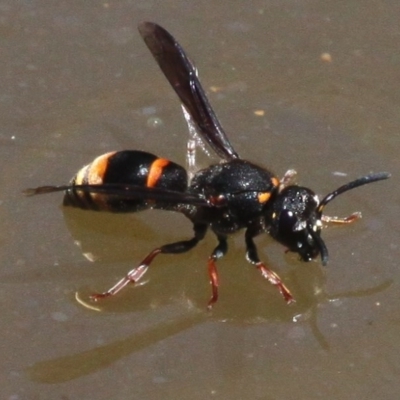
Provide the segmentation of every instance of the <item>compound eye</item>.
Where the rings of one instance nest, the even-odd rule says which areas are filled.
[[[288,231],[293,232],[299,232],[305,230],[307,226],[307,221],[305,220],[299,219],[299,217],[295,215],[292,211],[286,211],[281,213],[281,217],[280,221],[281,227]]]
[[[280,218],[280,228],[286,231],[290,231],[292,232],[298,230],[297,227],[298,223],[300,222],[293,212],[285,210],[281,213]]]

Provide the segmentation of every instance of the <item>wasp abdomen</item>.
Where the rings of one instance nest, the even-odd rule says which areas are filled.
[[[183,167],[173,162],[150,153],[136,150],[128,150],[116,152],[110,152],[97,157],[89,164],[83,167],[71,180],[71,185],[123,184],[144,187],[153,187],[182,192],[186,191],[188,183],[187,172]],[[101,211],[122,212],[132,212],[151,207],[155,208],[164,206],[156,202],[143,199],[128,198],[111,194],[85,192],[72,188],[65,193],[64,200],[64,205]]]

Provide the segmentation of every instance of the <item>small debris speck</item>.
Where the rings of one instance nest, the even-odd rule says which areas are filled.
[[[209,89],[211,92],[216,93],[220,92],[222,89],[221,87],[215,86],[211,86]]]
[[[159,118],[154,117],[147,119],[147,126],[151,128],[158,128],[163,125],[163,120]]]
[[[52,319],[53,319],[58,322],[64,322],[68,320],[68,316],[64,313],[60,312],[53,312],[51,315]]]
[[[149,106],[147,107],[143,107],[141,111],[142,111],[143,115],[150,116],[148,115],[153,115],[155,114],[157,110],[155,106]]]
[[[345,177],[348,175],[347,173],[338,171],[334,171],[333,174],[334,176],[338,176]]]
[[[330,53],[329,53],[326,52],[321,54],[320,59],[325,62],[330,62],[328,63],[332,62],[332,57]]]

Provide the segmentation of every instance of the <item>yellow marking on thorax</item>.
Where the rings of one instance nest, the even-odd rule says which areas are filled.
[[[263,192],[258,194],[258,201],[261,203],[266,203],[269,199],[271,197],[271,193],[269,192]]]
[[[275,177],[272,177],[271,180],[274,187],[278,187],[280,183],[279,179]]]
[[[273,187],[270,192],[260,192],[258,195],[258,201],[261,203],[265,203],[270,199],[273,189],[277,188],[278,187],[280,183],[278,178],[274,177],[272,177],[271,180]]]

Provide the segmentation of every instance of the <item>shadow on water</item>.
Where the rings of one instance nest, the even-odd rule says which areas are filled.
[[[324,271],[316,261],[306,264],[287,259],[289,264],[296,264],[287,272],[280,275],[294,293],[297,301],[294,305],[287,306],[273,288],[260,277],[251,275],[249,270],[242,268],[237,273],[224,276],[224,291],[212,312],[205,309],[209,289],[204,274],[199,277],[197,271],[186,268],[187,258],[182,258],[180,263],[174,266],[173,272],[167,268],[157,268],[157,274],[148,284],[135,286],[115,298],[105,300],[99,303],[91,303],[89,299],[90,292],[85,288],[76,295],[90,307],[94,306],[104,315],[112,313],[128,313],[152,311],[160,312],[163,317],[152,327],[126,338],[82,352],[36,363],[30,367],[26,371],[31,380],[43,383],[59,383],[75,379],[105,368],[111,364],[127,356],[201,324],[213,322],[227,322],[239,325],[298,322],[308,324],[315,339],[324,351],[329,351],[329,343],[318,327],[318,308],[325,303],[351,297],[369,296],[387,289],[393,282],[388,281],[368,289],[345,292],[330,296],[324,291],[325,281]],[[67,210],[65,216],[67,224],[75,240],[79,242],[84,252],[95,253],[104,250],[103,257],[109,254],[110,249],[104,249],[104,236],[112,237],[121,245],[120,241],[126,231],[126,223],[108,224],[110,216],[105,214],[79,212]],[[195,284],[200,280],[204,280],[204,284]],[[72,271],[68,266],[68,275]],[[120,259],[126,259],[126,254]]]
[[[185,317],[180,316],[173,320],[163,322],[150,329],[127,338],[103,346],[99,346],[83,352],[36,363],[27,369],[28,376],[34,381],[51,384],[64,382],[79,378],[105,368],[111,364],[133,353],[137,352],[191,328],[211,320],[218,320],[227,316],[224,312],[210,313],[188,306]],[[309,315],[307,318],[315,338],[324,350],[329,350],[329,343],[319,329],[317,324],[318,296],[310,308],[303,311]],[[382,291],[388,288],[392,282],[388,281],[369,289],[344,293],[329,297],[333,299],[340,299],[346,297],[357,297],[368,296]],[[232,322],[242,323],[246,320],[232,320]],[[324,298],[329,301],[328,295]],[[296,308],[302,309],[301,305]],[[304,305],[302,300],[300,304]]]

